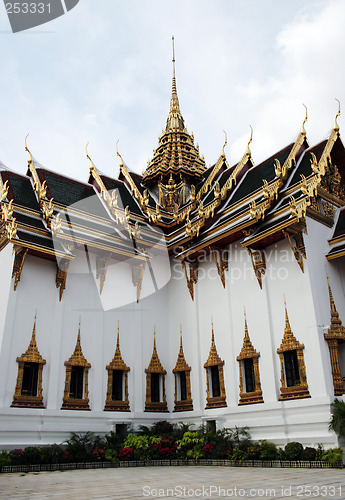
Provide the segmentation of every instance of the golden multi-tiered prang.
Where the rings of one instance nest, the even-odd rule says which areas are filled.
[[[165,129],[159,139],[159,143],[157,148],[154,152],[153,157],[143,175],[143,183],[147,186],[152,186],[160,181],[167,183],[172,173],[175,182],[186,178],[195,182],[201,178],[206,167],[204,159],[200,157],[198,147],[194,145],[194,137],[187,132],[180,109],[176,85],[174,43],[173,44],[173,61],[172,94],[170,104],[170,109]]]

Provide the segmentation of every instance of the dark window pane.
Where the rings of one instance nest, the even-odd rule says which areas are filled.
[[[73,399],[82,399],[83,397],[83,389],[84,371],[84,367],[74,366],[73,365],[71,371],[70,392],[69,397]]]
[[[296,350],[293,350],[284,352],[284,361],[286,380],[286,386],[289,387],[301,384],[300,383],[300,379],[298,362]]]
[[[219,370],[218,366],[212,366],[211,369],[211,381],[212,393],[212,397],[219,397],[220,395],[220,387],[219,374]]]
[[[180,381],[180,392],[181,390],[180,396],[180,400],[183,401],[187,399],[187,391],[186,378],[186,374],[184,371],[179,373]]]
[[[152,373],[151,376],[151,401],[154,402],[160,402],[160,374],[156,373]]]
[[[24,363],[23,374],[22,387],[21,394],[28,396],[37,396],[38,382],[38,377],[39,363]]]
[[[112,400],[117,401],[122,401],[123,399],[123,371],[119,370],[113,370],[112,389]]]
[[[255,391],[255,387],[254,368],[253,360],[254,359],[251,358],[243,360],[245,377],[245,392],[251,392]]]

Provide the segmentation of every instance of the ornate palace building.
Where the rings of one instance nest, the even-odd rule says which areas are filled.
[[[152,158],[142,175],[131,172],[120,157],[119,177],[110,177],[97,170],[88,154],[89,176],[86,182],[77,181],[47,169],[35,161],[26,142],[28,169],[24,176],[0,164],[0,262],[1,284],[0,339],[0,446],[11,447],[64,441],[71,431],[108,432],[122,424],[148,425],[158,420],[206,423],[212,428],[248,426],[254,439],[269,439],[280,445],[296,439],[306,445],[337,446],[337,436],[328,430],[331,402],[344,394],[345,358],[345,298],[345,152],[336,118],[329,138],[311,147],[306,136],[305,119],[297,139],[258,165],[253,162],[249,143],[240,162],[230,165],[223,150],[215,165],[207,167],[192,134],[187,131],[178,100],[173,59],[172,93],[168,117]]]

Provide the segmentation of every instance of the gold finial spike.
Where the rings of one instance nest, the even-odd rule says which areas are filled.
[[[176,114],[180,114],[179,102],[177,94],[176,78],[175,69],[175,55],[174,40],[174,36],[172,36],[172,42],[173,56],[172,60],[173,66],[172,87],[172,94],[170,106],[170,115],[176,113]]]
[[[81,316],[80,314],[79,319],[78,335],[77,338],[77,345],[79,345],[80,347],[81,342],[80,337],[81,339],[80,335],[81,327]]]
[[[120,158],[120,166],[124,166],[124,164],[121,154],[119,153],[118,146],[119,140],[117,140],[116,144],[116,148],[117,154]]]
[[[250,124],[251,133],[249,141],[247,145],[246,154],[246,155],[251,156],[251,154],[250,147],[249,147],[252,141],[253,137],[253,129],[251,125]]]
[[[211,315],[212,334],[211,339],[212,346],[213,345],[215,345],[214,334],[214,327],[213,322],[213,318]]]
[[[339,131],[339,126],[337,122],[337,119],[340,115],[340,102],[337,98],[335,99],[338,103],[338,109],[337,113],[335,117],[333,129],[335,131]]]
[[[331,312],[336,312],[336,308],[332,292],[330,284],[329,276],[328,275],[327,268],[325,265],[327,279],[329,294],[330,304],[331,308]]]
[[[284,295],[284,300],[285,316],[285,330],[289,329],[290,331],[291,329],[288,316],[286,301],[285,294]]]
[[[120,345],[119,342],[119,321],[118,319],[118,323],[117,338],[117,348],[118,350]]]
[[[36,335],[36,328],[37,312],[37,308],[35,311],[34,325],[33,328],[32,337],[32,341],[35,342],[36,338],[35,339]]]
[[[222,148],[222,157],[226,158],[225,157],[225,150],[224,152],[225,147],[227,144],[227,135],[226,131],[223,130],[223,131],[225,135],[225,140],[224,144]]]
[[[154,351],[156,351],[156,327],[154,324],[154,344],[153,348],[154,346]]]
[[[245,306],[244,308],[244,312],[245,328],[245,337],[248,338],[249,338],[248,328],[247,325],[247,320]]]
[[[183,352],[183,348],[182,335],[182,326],[180,323],[180,352]]]
[[[29,158],[28,163],[31,163],[32,161],[32,155],[27,145],[27,138],[29,135],[29,133],[28,133],[25,138],[25,152],[26,150],[29,154]]]
[[[175,78],[175,55],[174,40],[174,36],[172,36],[172,52],[173,56],[172,60],[173,66],[173,78]]]
[[[306,135],[305,127],[304,127],[306,122],[308,118],[308,114],[307,107],[304,103],[303,106],[305,107],[306,113],[303,123],[302,122],[301,133],[304,135]]]

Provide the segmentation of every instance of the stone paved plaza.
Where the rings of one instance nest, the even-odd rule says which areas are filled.
[[[230,498],[301,499],[312,498],[335,499],[345,499],[345,474],[343,469],[276,469],[213,467],[157,467],[81,470],[66,471],[62,472],[18,473],[0,475],[0,499],[28,499],[32,500],[51,499],[112,499],[121,500],[150,498],[198,498],[207,499]]]

